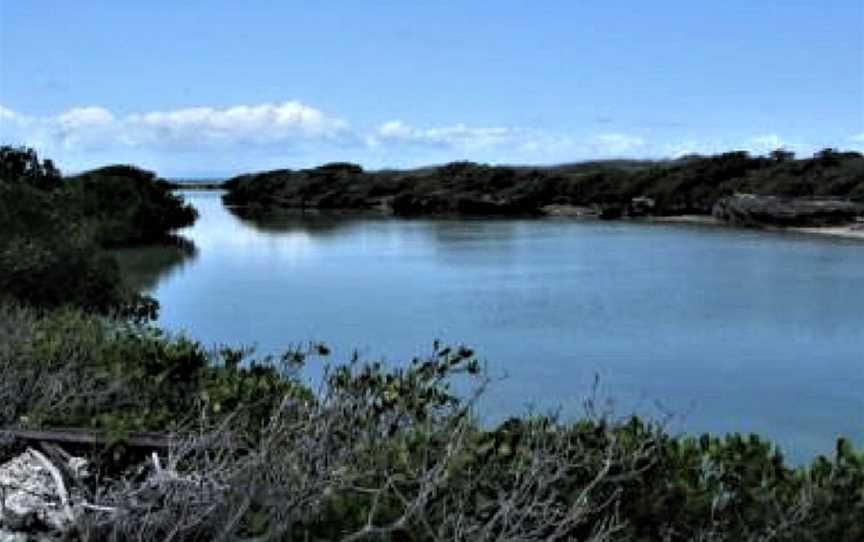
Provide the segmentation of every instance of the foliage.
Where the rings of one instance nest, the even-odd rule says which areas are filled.
[[[171,192],[167,185],[157,180],[152,173],[126,166],[107,167],[64,180],[49,159],[40,162],[33,149],[0,147],[0,254],[0,296],[10,297],[37,307],[48,309],[69,305],[103,313],[114,312],[136,318],[152,317],[158,307],[154,300],[138,295],[123,284],[115,261],[103,250],[104,246],[152,240],[164,237],[173,229],[192,224],[197,213]]]
[[[224,347],[208,352],[200,343],[139,322],[153,316],[153,301],[129,296],[102,246],[151,239],[194,220],[194,214],[151,173],[127,166],[111,166],[62,181],[54,165],[29,150],[2,147],[0,157],[0,295],[16,301],[0,301],[0,426],[84,426],[107,430],[120,440],[131,430],[172,430],[180,440],[161,467],[158,461],[132,465],[125,476],[91,487],[90,501],[112,512],[82,515],[78,535],[89,540],[209,540],[213,539],[458,541],[623,540],[667,541],[704,540],[861,540],[864,536],[864,456],[841,438],[833,458],[820,457],[806,467],[789,466],[775,447],[758,436],[671,436],[658,425],[634,418],[621,420],[589,415],[571,424],[543,416],[513,418],[497,427],[483,427],[473,416],[474,403],[489,383],[472,350],[435,345],[431,354],[396,368],[354,360],[328,370],[317,393],[301,385],[295,372],[314,353],[327,354],[324,346],[290,350],[278,358],[252,359],[249,350]],[[781,152],[760,159],[737,153],[653,163],[635,162],[591,163],[553,168],[503,168],[463,162],[407,172],[365,172],[357,165],[338,163],[299,172],[273,172],[232,179],[228,201],[272,205],[365,207],[389,198],[401,212],[526,213],[550,202],[618,204],[638,194],[655,197],[662,212],[702,211],[716,196],[736,190],[802,195],[864,196],[861,155],[826,150],[805,161]],[[450,386],[454,379],[478,378],[474,394],[456,394]]]
[[[46,192],[23,184],[0,182],[0,228],[5,233],[0,239],[0,294],[39,307],[51,308],[69,304],[96,311],[106,312],[122,305],[133,296],[124,290],[115,262],[103,252],[93,239],[92,227],[72,218],[64,207],[58,194]]]
[[[458,162],[435,167],[404,171],[387,170],[368,172],[355,165],[338,164],[297,171],[282,170],[239,176],[226,182],[225,203],[236,205],[372,209],[388,205],[396,214],[411,215],[450,213],[468,215],[527,215],[540,213],[544,206],[554,204],[626,208],[634,197],[647,196],[656,200],[655,212],[659,214],[709,213],[716,199],[739,190],[762,194],[797,195],[826,195],[864,199],[864,156],[854,152],[843,153],[827,149],[807,159],[796,160],[790,152],[779,150],[766,157],[751,156],[742,150],[710,156],[692,155],[669,161],[625,161],[589,162],[549,167],[492,166],[467,162]]]
[[[16,148],[8,146],[0,146],[0,180],[11,183],[24,183],[43,190],[48,190],[59,187],[61,182],[60,173],[51,160],[40,161],[35,151],[27,148]]]
[[[834,458],[819,457],[807,467],[789,466],[775,447],[755,435],[673,437],[656,424],[639,420],[589,416],[569,424],[547,416],[513,418],[494,428],[481,427],[472,416],[474,404],[489,382],[471,349],[435,346],[431,354],[394,369],[358,360],[328,370],[317,394],[301,386],[291,372],[315,352],[327,353],[323,347],[290,351],[280,358],[251,364],[248,350],[225,348],[210,353],[188,338],[167,336],[153,327],[117,322],[66,310],[40,318],[27,309],[4,305],[0,310],[1,423],[22,422],[32,425],[91,424],[121,437],[128,430],[171,427],[181,439],[165,460],[167,466],[151,477],[152,461],[133,468],[136,474],[94,487],[91,501],[118,511],[111,515],[87,515],[80,528],[95,539],[158,539],[179,528],[183,540],[260,537],[276,540],[664,540],[860,540],[863,534],[859,519],[864,511],[864,456],[841,438]],[[451,381],[478,378],[474,394],[452,392]]]
[[[158,240],[173,230],[191,225],[197,217],[195,209],[183,203],[182,199],[172,193],[168,183],[158,180],[154,173],[131,166],[108,166],[65,179],[69,202],[77,209],[81,216],[96,223],[97,240],[104,246]]]
[[[32,319],[0,353],[0,372],[3,376],[0,425],[21,424],[29,426],[79,426],[106,429],[119,434],[129,431],[156,430],[179,426],[202,414],[219,417],[243,410],[244,421],[249,427],[260,426],[277,401],[296,392],[300,398],[305,393],[285,371],[289,357],[280,365],[269,359],[249,361],[247,351],[225,348],[210,353],[198,343],[182,336],[170,336],[153,326],[122,320],[111,320],[67,308]],[[20,321],[28,313],[26,309],[5,305],[0,310],[11,321]]]

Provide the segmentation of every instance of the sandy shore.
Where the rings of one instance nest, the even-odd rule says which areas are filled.
[[[679,215],[675,216],[652,216],[643,218],[645,221],[661,223],[680,223],[691,224],[710,225],[723,226],[727,225],[725,222],[710,215]]]
[[[864,240],[864,224],[857,223],[838,226],[810,227],[771,227],[761,228],[765,231],[788,232],[853,239]],[[651,222],[668,223],[676,223],[723,226],[729,226],[727,223],[712,216],[704,215],[681,215],[679,216],[649,217],[644,219]]]
[[[810,227],[769,227],[759,228],[763,231],[782,232],[789,232],[838,238],[864,240],[864,223],[854,223],[840,226]],[[737,227],[710,215],[677,215],[673,216],[648,216],[625,219],[653,223],[686,224],[712,226]],[[598,211],[594,208],[569,205],[549,205],[542,209],[547,216],[554,217],[587,218],[598,218]]]
[[[864,223],[853,223],[840,226],[808,227],[770,227],[758,228],[763,231],[780,232],[788,232],[837,238],[864,240]],[[650,216],[635,218],[635,220],[653,223],[686,224],[731,227],[736,227],[710,215],[678,215],[676,216]]]
[[[861,224],[851,224],[853,225],[824,227],[785,228],[783,231],[789,231],[799,233],[812,234],[835,237],[864,240],[864,228],[861,227]]]
[[[579,218],[590,217],[595,217],[599,216],[599,210],[593,207],[558,204],[543,206],[541,210],[546,216],[553,217],[575,217]]]

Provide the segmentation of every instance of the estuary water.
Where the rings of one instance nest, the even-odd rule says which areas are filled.
[[[559,409],[564,417],[579,416],[589,395],[621,416],[633,412],[667,420],[670,432],[758,432],[776,440],[789,458],[801,461],[832,450],[840,434],[864,445],[864,242],[724,228],[560,219],[516,220],[397,219],[350,216],[300,216],[288,213],[257,220],[241,219],[222,206],[218,191],[192,191],[182,194],[201,212],[198,223],[180,233],[192,243],[174,247],[151,247],[120,251],[121,263],[128,279],[156,296],[162,304],[160,324],[211,345],[222,343],[256,345],[260,353],[276,352],[292,344],[323,340],[333,349],[332,362],[345,361],[355,349],[363,358],[397,364],[431,351],[433,340],[473,346],[496,380],[481,406],[481,416],[491,421],[528,411]],[[316,367],[310,367],[307,378],[314,379]]]

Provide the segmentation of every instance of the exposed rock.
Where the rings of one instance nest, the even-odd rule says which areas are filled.
[[[567,204],[553,204],[542,207],[540,211],[549,216],[572,217],[597,217],[600,213],[599,207],[580,206]]]
[[[35,534],[50,532],[62,532],[69,528],[71,506],[64,509],[62,495],[63,490],[59,488],[49,468],[41,461],[37,452],[29,450],[0,466],[0,526],[0,542],[40,539]],[[85,460],[78,458],[70,458],[68,466],[71,472],[82,473],[86,466]]]
[[[628,210],[628,215],[632,217],[644,216],[651,215],[655,211],[656,203],[655,199],[646,196],[632,197]]]
[[[22,532],[16,532],[5,530],[0,527],[0,542],[29,542],[33,539],[29,535]]]
[[[804,227],[839,225],[855,222],[857,217],[864,215],[864,205],[844,199],[826,198],[789,198],[748,194],[737,194],[733,196],[722,198],[716,202],[712,210],[713,216],[732,224],[754,226],[785,226]]]

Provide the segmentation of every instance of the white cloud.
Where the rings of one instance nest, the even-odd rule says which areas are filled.
[[[769,153],[774,150],[790,147],[790,144],[782,139],[778,134],[766,134],[751,137],[746,143],[746,150],[747,150],[756,154],[764,154]]]
[[[0,105],[0,121],[4,120],[9,121],[13,120],[16,116],[13,111]]]
[[[124,132],[134,135],[133,140],[142,143],[157,140],[186,144],[194,142],[200,144],[234,143],[240,141],[262,143],[276,143],[294,139],[326,139],[336,137],[346,132],[348,125],[344,120],[328,116],[316,109],[296,101],[291,101],[278,104],[241,105],[220,109],[205,107],[190,108],[164,112],[153,112],[130,115],[123,120]]]
[[[71,109],[52,119],[46,119],[35,124],[45,124],[40,129],[53,134],[65,148],[83,147],[87,149],[100,148],[122,136],[113,113],[103,108],[95,106],[89,106]]]
[[[688,155],[696,154],[705,155],[723,151],[717,151],[721,148],[716,142],[691,140],[664,144],[662,154],[674,158],[679,158]]]
[[[606,156],[617,156],[622,157],[635,152],[644,150],[647,142],[641,137],[627,134],[617,133],[607,133],[594,136],[591,143],[599,154]]]
[[[118,114],[98,105],[73,108],[51,117],[31,116],[0,106],[0,144],[31,145],[69,172],[125,160],[170,175],[200,167],[210,172],[235,172],[278,167],[307,167],[330,161],[356,161],[368,167],[406,167],[464,159],[493,163],[545,164],[604,158],[654,158],[677,157],[690,153],[709,154],[741,149],[760,155],[782,147],[804,156],[818,150],[811,145],[792,143],[777,133],[721,138],[660,139],[627,132],[563,133],[503,125],[471,125],[463,122],[419,127],[401,120],[390,120],[364,129],[351,127],[347,121],[295,100],[286,102],[220,107],[200,107]],[[852,146],[864,150],[864,132],[848,136]]]
[[[118,117],[105,108],[94,106],[74,108],[52,117],[27,117],[5,108],[0,108],[0,137],[17,139],[26,144],[49,141],[67,150],[88,150],[124,147],[142,147],[163,151],[173,149],[187,150],[247,144],[282,144],[334,138],[347,131],[348,124],[339,118],[331,117],[316,109],[296,101],[289,101],[279,104],[242,105],[225,108],[203,107],[139,113]]]
[[[817,146],[796,141],[791,141],[777,134],[770,133],[738,138],[725,138],[681,141],[663,144],[663,154],[675,158],[691,154],[709,155],[733,151],[746,151],[752,155],[766,155],[775,150],[782,149],[793,152],[799,156],[809,156],[818,150]]]
[[[408,147],[429,157],[425,161],[444,161],[460,158],[497,163],[534,162],[558,161],[578,150],[578,142],[569,136],[536,130],[505,126],[471,126],[461,123],[435,127],[415,127],[398,120],[391,120],[381,124],[364,138],[371,150],[391,150]]]
[[[443,127],[427,128],[416,128],[408,125],[398,120],[391,120],[380,125],[366,140],[375,146],[385,143],[404,143],[466,149],[478,149],[512,145],[518,142],[523,135],[517,129],[505,127],[470,127],[461,123]]]
[[[114,115],[109,111],[103,108],[94,106],[87,107],[75,108],[63,113],[57,117],[57,121],[60,126],[67,129],[76,129],[82,127],[109,125],[115,121]]]

